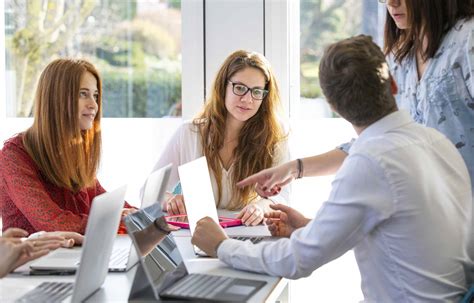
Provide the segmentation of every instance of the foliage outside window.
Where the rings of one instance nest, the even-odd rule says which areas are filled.
[[[102,75],[104,96],[103,100],[105,117],[148,117],[181,116],[181,15],[180,0],[130,0],[126,1],[92,0],[5,0],[6,77],[7,115],[17,117],[27,117],[32,115],[36,82],[43,68],[51,61],[59,57],[87,58],[96,66]]]
[[[375,41],[379,41],[380,31],[380,26],[378,23],[378,17],[379,9],[378,2],[373,0],[300,0],[300,86],[300,96],[309,103],[303,106],[313,107],[317,104],[322,106],[326,106],[319,83],[318,70],[319,62],[322,56],[325,47],[334,42],[358,34],[364,34],[371,35]],[[311,112],[311,109],[304,108],[301,112]]]

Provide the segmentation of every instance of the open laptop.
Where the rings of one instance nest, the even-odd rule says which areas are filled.
[[[47,273],[56,273],[58,274],[69,273],[73,274],[79,265],[81,254],[81,249],[69,249],[61,248],[50,254],[31,263],[29,268],[39,274],[42,272]],[[132,249],[132,243],[128,235],[116,235],[113,245],[112,253],[109,262],[109,272],[123,272],[127,271],[139,261],[135,249]],[[147,179],[145,187],[144,194],[142,201],[142,208],[149,206],[156,202],[161,200],[164,194],[166,185],[169,177],[172,165],[170,164],[153,172]]]
[[[80,259],[80,264],[76,272],[75,282],[44,282],[37,287],[16,301],[19,302],[57,302],[62,301],[72,293],[72,302],[81,302],[90,296],[102,286],[108,271],[108,266],[114,242],[116,232],[119,226],[124,200],[126,189],[125,185],[113,191],[102,194],[94,198],[86,228],[86,231]]]
[[[151,173],[148,177],[144,187],[141,208],[146,208],[151,205],[155,203],[159,203],[163,198],[166,191],[166,186],[168,182],[171,171],[172,165],[171,163]]]
[[[188,273],[172,235],[166,235],[156,228],[152,220],[145,216],[140,215],[140,211],[124,218],[127,229],[138,253],[143,252],[144,256],[140,258],[139,268],[137,270],[131,292],[128,301],[141,300],[156,300],[160,301],[164,299],[230,302],[245,302],[267,283],[265,281],[204,274]],[[157,248],[148,253],[150,247]],[[153,255],[153,252],[157,252],[159,256]]]
[[[218,222],[218,215],[210,178],[207,161],[205,157],[201,157],[178,167],[179,175],[183,194],[185,199],[186,209],[191,234],[193,236],[197,221],[207,216]],[[249,240],[254,243],[258,243],[265,238],[269,238],[269,236],[250,236],[240,235],[238,236],[231,236],[231,238],[244,241]],[[195,248],[195,252],[200,255],[206,255],[203,251],[196,247]]]

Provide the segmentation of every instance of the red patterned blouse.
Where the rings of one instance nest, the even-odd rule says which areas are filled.
[[[52,184],[43,177],[39,169],[25,149],[22,140],[22,133],[6,141],[3,148],[0,152],[0,208],[3,221],[3,230],[12,227],[22,228],[31,233],[39,231],[72,231],[84,234],[93,198],[98,195],[106,192],[97,179],[94,187],[83,189],[76,193]],[[126,209],[130,207],[126,202],[125,204]]]

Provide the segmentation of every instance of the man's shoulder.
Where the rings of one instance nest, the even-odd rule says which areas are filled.
[[[411,123],[365,140],[362,144],[358,144],[353,151],[351,148],[351,154],[365,155],[367,157],[380,157],[387,154],[395,154],[400,151],[418,146],[427,147],[441,143],[449,144],[451,142],[442,133],[435,129],[421,125],[417,123]]]

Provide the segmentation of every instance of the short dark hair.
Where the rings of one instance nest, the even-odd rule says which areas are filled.
[[[434,57],[446,33],[461,19],[469,19],[474,17],[474,0],[439,0],[435,1],[417,0],[407,0],[406,3],[408,22],[410,23],[410,28],[403,30],[399,29],[388,13],[386,18],[384,40],[384,52],[386,55],[393,53],[396,61],[400,62],[408,56],[413,56],[418,49],[422,47],[424,38],[427,38],[428,44],[422,54],[425,60]]]
[[[338,114],[356,126],[367,126],[397,109],[396,103],[391,91],[391,78],[384,55],[381,50],[372,40],[370,36],[359,35],[335,43],[327,47],[320,62],[319,71],[320,86],[329,103]]]

